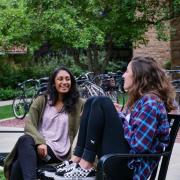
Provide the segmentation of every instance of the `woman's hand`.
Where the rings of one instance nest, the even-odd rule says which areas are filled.
[[[41,159],[45,158],[47,155],[47,145],[45,144],[41,144],[37,146],[37,148],[38,154]]]
[[[121,112],[122,106],[120,104],[116,103],[114,103],[115,109],[116,107],[117,112]]]

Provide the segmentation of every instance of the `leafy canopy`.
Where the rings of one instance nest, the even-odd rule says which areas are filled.
[[[88,48],[91,44],[95,44],[102,47],[106,42],[112,41],[115,45],[121,45],[128,41],[133,42],[142,41],[144,37],[143,36],[149,25],[153,24],[158,25],[168,14],[168,1],[146,0],[37,0],[1,0],[0,11],[0,46],[6,47],[15,44],[24,44],[32,50],[38,49],[44,42],[49,42],[56,47],[60,47],[66,44],[76,48]]]

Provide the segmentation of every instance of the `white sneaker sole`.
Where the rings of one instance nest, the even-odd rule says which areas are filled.
[[[95,180],[96,179],[95,175],[94,177],[64,177],[55,175],[54,180]]]
[[[52,172],[44,171],[44,173],[45,177],[49,177],[54,178],[56,176],[55,173],[56,172]]]
[[[54,180],[95,180],[96,179],[95,175],[94,177],[66,177],[58,176],[54,173],[56,172],[51,172],[45,171],[44,173],[45,177],[52,178],[54,178]]]

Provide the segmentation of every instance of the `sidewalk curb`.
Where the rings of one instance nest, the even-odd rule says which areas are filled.
[[[8,100],[6,101],[0,101],[0,107],[3,106],[12,105],[13,101],[14,100]]]
[[[15,117],[8,117],[10,118],[0,119],[0,122],[4,122],[3,121],[15,119]]]

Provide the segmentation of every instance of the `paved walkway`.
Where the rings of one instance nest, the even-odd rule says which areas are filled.
[[[179,180],[180,178],[180,139],[180,133],[178,133],[178,138],[177,136],[176,142],[174,146],[172,156],[171,158],[169,167],[166,180]],[[11,151],[11,150],[18,138],[18,137],[22,135],[22,133],[0,133],[0,152],[7,152]],[[2,124],[0,124],[0,131],[10,130],[11,131],[23,131],[23,120],[18,120],[19,122],[21,121],[20,125],[17,126],[19,127],[6,127]],[[1,102],[0,100],[0,106],[5,105],[12,104],[12,101],[7,101]],[[1,170],[3,168],[1,167],[0,167]]]
[[[171,159],[168,171],[166,180],[179,180],[180,178],[180,143],[175,143]],[[16,142],[18,138],[18,137],[22,135],[22,133],[10,133],[12,134],[6,133],[0,133],[0,152],[7,152],[11,151],[12,148]],[[15,131],[15,130],[19,131],[23,130],[23,128],[5,127],[0,127],[0,131],[3,130],[11,130]],[[2,167],[0,168],[1,170],[2,168]]]
[[[9,100],[7,101],[0,101],[0,106],[2,106],[9,105],[13,103],[13,100]]]

